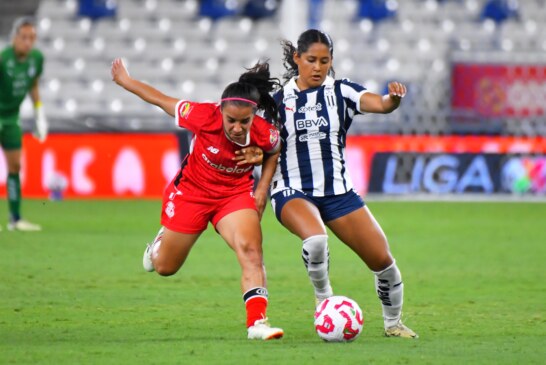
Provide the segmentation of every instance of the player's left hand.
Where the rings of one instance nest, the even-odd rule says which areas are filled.
[[[406,86],[403,84],[399,82],[393,81],[395,82],[390,82],[388,85],[388,93],[391,99],[396,102],[400,102],[402,98],[406,95],[407,91]]]
[[[260,219],[260,221],[262,217],[266,207],[268,198],[267,191],[262,192],[258,190],[257,189],[254,193],[255,201],[256,208]]]
[[[235,151],[236,156],[231,160],[237,161],[237,165],[250,164],[257,165],[261,165],[263,161],[263,150],[256,146],[248,146],[250,147],[245,147],[240,150]]]

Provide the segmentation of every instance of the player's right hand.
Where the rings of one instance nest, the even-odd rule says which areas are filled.
[[[261,165],[263,161],[263,150],[256,146],[249,146],[243,148],[240,150],[235,151],[236,156],[232,160],[237,161],[237,165],[251,164],[256,165]]]
[[[129,74],[126,67],[123,62],[122,58],[117,58],[113,60],[111,68],[111,72],[112,80],[118,84],[122,86],[123,86],[124,82],[129,78]]]

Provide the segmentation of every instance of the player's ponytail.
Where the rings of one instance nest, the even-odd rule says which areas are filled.
[[[268,62],[258,63],[241,75],[238,81],[227,86],[222,95],[222,99],[221,104],[223,108],[225,102],[228,102],[242,105],[245,103],[254,105],[256,110],[260,109],[263,110],[268,118],[272,118],[275,124],[277,123],[278,113],[278,108],[273,98],[270,93],[281,86],[279,80],[271,77]]]
[[[333,41],[329,35],[321,31],[314,29],[309,29],[300,35],[297,42],[297,48],[290,41],[286,40],[281,41],[281,46],[283,50],[283,65],[287,71],[283,74],[283,78],[286,84],[292,77],[299,75],[297,65],[293,59],[294,55],[296,54],[301,56],[301,54],[307,52],[310,46],[315,43],[321,43],[327,46],[333,60]],[[335,77],[335,73],[333,67],[329,70],[329,74],[333,77]]]
[[[296,63],[294,62],[293,57],[297,50],[294,45],[290,41],[286,40],[281,40],[281,46],[283,50],[283,65],[287,71],[283,74],[283,78],[285,83],[293,77],[298,75],[298,68]]]

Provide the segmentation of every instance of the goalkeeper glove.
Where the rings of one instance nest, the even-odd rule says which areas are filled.
[[[33,131],[33,135],[41,142],[44,142],[47,136],[48,132],[48,124],[42,104],[40,101],[35,103],[34,109],[35,123]]]

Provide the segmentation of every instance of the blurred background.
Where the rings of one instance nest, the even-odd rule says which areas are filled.
[[[440,195],[465,194],[539,197],[546,192],[546,0],[155,0],[3,0],[0,4],[0,47],[10,44],[9,34],[13,20],[20,15],[36,15],[38,30],[37,47],[45,54],[46,63],[41,85],[41,94],[52,132],[44,145],[25,135],[25,156],[23,172],[23,195],[38,197],[46,196],[54,179],[66,181],[66,197],[158,197],[178,166],[181,156],[188,148],[188,135],[176,127],[170,117],[115,85],[110,78],[110,64],[114,57],[124,57],[132,75],[148,82],[168,95],[195,101],[217,101],[224,87],[257,60],[270,60],[272,73],[280,78],[284,72],[280,39],[296,40],[301,31],[313,26],[330,34],[334,42],[334,66],[337,78],[348,78],[379,94],[385,92],[388,81],[396,80],[406,83],[409,91],[400,109],[388,115],[358,115],[349,132],[346,157],[356,188],[363,194],[373,193],[403,196],[410,194]],[[30,131],[32,124],[32,106],[28,99],[22,106],[23,125]],[[0,192],[5,191],[5,167],[0,160]]]

